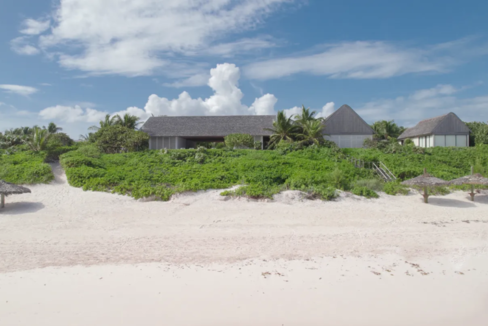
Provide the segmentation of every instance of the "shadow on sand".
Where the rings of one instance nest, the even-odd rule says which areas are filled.
[[[466,208],[468,208],[476,207],[476,205],[467,198],[466,201],[459,200],[455,199],[442,198],[436,197],[429,197],[429,204],[432,205],[444,207]]]
[[[474,200],[475,203],[488,204],[488,195],[486,194],[476,194]],[[470,198],[471,197],[467,196],[468,200],[470,200]]]
[[[45,206],[40,202],[15,202],[9,203],[8,201],[5,205],[5,208],[1,209],[0,207],[0,215],[6,214],[13,215],[19,215],[29,213],[34,213],[44,208]]]

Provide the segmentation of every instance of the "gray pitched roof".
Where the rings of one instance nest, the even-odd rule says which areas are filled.
[[[324,133],[330,135],[373,135],[374,131],[349,105],[343,105],[328,117],[324,121],[325,126]]]
[[[415,126],[404,131],[397,139],[403,139],[420,136],[427,135],[437,134],[438,135],[462,135],[464,134],[469,135],[470,130],[463,121],[461,121],[457,115],[451,112],[451,113],[421,121]]]
[[[257,136],[261,135],[265,136],[273,134],[269,131],[264,130],[264,128],[272,128],[276,116],[272,115],[248,115],[244,116],[168,116],[152,117],[147,120],[141,129],[143,131],[154,137],[169,136],[192,137],[211,137],[209,136],[219,137],[237,133],[243,133]]]

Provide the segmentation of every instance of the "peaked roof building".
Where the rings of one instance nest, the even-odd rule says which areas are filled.
[[[462,120],[454,113],[450,112],[450,113],[440,116],[420,121],[417,125],[411,128],[407,129],[397,138],[401,140],[420,136],[435,135],[469,135],[470,130]]]
[[[349,105],[345,104],[325,119],[324,123],[325,125],[325,133],[331,135],[373,135],[374,131],[369,124],[366,123]]]
[[[348,105],[342,105],[341,107],[324,120],[325,129],[324,130],[325,138],[336,143],[340,148],[359,148],[363,147],[364,142],[368,139],[372,140],[375,131]]]

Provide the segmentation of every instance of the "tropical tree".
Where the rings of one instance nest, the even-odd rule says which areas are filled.
[[[112,126],[101,128],[96,134],[96,139],[95,143],[101,152],[108,153],[116,153],[137,151],[148,147],[149,137],[146,133],[128,128],[118,124]]]
[[[57,126],[55,123],[51,122],[51,124],[50,122],[47,129],[49,132],[49,133],[53,134],[58,133],[58,132],[63,130],[63,128]]]
[[[400,127],[392,120],[388,121],[384,120],[380,121],[378,121],[373,124],[372,127],[376,134],[376,138],[380,139],[384,139],[387,140],[392,138],[396,138],[406,129],[402,127]]]
[[[119,114],[114,117],[116,120],[116,124],[119,124],[127,128],[132,129],[136,129],[141,122],[139,117],[126,113],[122,118]]]
[[[470,145],[472,146],[480,144],[488,144],[488,123],[480,122],[466,122],[466,124],[470,130]]]
[[[117,119],[116,116],[112,117],[108,114],[105,117],[105,119],[100,121],[99,124],[99,126],[92,126],[87,129],[97,131],[100,129],[106,127],[115,125],[117,123]]]
[[[280,141],[287,141],[292,142],[296,136],[297,132],[299,131],[297,124],[293,121],[293,117],[286,117],[285,112],[280,110],[277,115],[276,121],[273,121],[273,128],[266,128],[264,129],[273,133],[270,137],[269,147],[272,148],[276,146]]]
[[[35,127],[32,132],[32,133],[27,139],[25,142],[31,149],[33,151],[41,151],[45,149],[49,139],[51,135],[47,129],[42,129],[38,127]]]
[[[322,119],[313,119],[300,124],[300,131],[297,136],[301,141],[302,143],[307,144],[314,144],[318,145],[324,142],[324,130],[325,126],[322,121]]]
[[[310,108],[304,108],[306,107],[302,105],[302,110],[301,114],[297,115],[295,115],[295,122],[299,125],[303,125],[310,121],[317,120],[322,121],[325,119],[321,118],[317,118],[315,117],[316,113],[316,111],[311,111]]]
[[[0,137],[0,149],[7,149],[14,146],[21,145],[25,142],[24,141],[23,137],[15,134],[11,134],[6,132],[5,135]]]

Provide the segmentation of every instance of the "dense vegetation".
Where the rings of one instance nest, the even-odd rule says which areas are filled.
[[[287,153],[278,151],[232,150],[204,149],[148,151],[135,153],[117,154],[101,154],[95,146],[86,146],[61,156],[61,162],[66,171],[69,182],[72,186],[81,187],[86,190],[111,191],[122,194],[128,194],[136,198],[146,197],[154,195],[166,201],[173,194],[178,192],[228,188],[234,185],[246,185],[236,194],[245,194],[251,197],[270,197],[277,192],[287,189],[297,189],[308,193],[312,196],[329,199],[335,195],[335,189],[350,190],[356,180],[374,178],[372,171],[354,168],[351,163],[337,158],[336,150],[316,147]]]
[[[75,143],[54,124],[49,124],[48,128],[41,127],[11,129],[0,135],[0,179],[16,183],[43,183],[51,181],[53,177],[50,167],[46,163],[60,158],[70,184],[87,190],[106,191],[133,196],[137,198],[153,196],[163,200],[178,192],[229,188],[236,185],[241,187],[221,193],[227,196],[245,196],[255,198],[271,198],[275,194],[286,189],[303,191],[309,198],[332,199],[337,196],[337,189],[348,191],[369,198],[378,198],[377,192],[382,191],[392,195],[408,193],[407,187],[400,185],[400,181],[420,175],[425,167],[434,176],[448,180],[468,174],[472,165],[477,173],[488,173],[488,145],[483,145],[487,131],[485,123],[474,123],[470,125],[478,146],[470,148],[419,148],[408,142],[402,147],[395,138],[405,129],[390,121],[380,121],[372,125],[376,132],[374,140],[365,143],[364,149],[339,149],[334,143],[324,140],[321,134],[326,133],[321,118],[315,118],[315,112],[303,107],[301,115],[287,117],[281,111],[271,129],[272,134],[268,149],[273,150],[260,151],[239,148],[261,148],[261,144],[248,135],[236,134],[227,136],[224,143],[208,143],[195,149],[148,151],[148,135],[136,130],[140,119],[131,115],[107,117],[96,126],[89,128],[94,132],[82,137],[83,141]],[[399,178],[398,182],[384,183],[372,170],[355,168],[350,158],[360,159],[368,163],[382,161]]]
[[[415,177],[422,174],[424,168],[426,168],[430,174],[442,179],[449,180],[469,174],[472,165],[477,173],[485,174],[488,170],[488,146],[484,145],[479,146],[467,148],[454,148],[438,147],[418,150],[415,146],[404,146],[399,150],[393,153],[383,151],[379,149],[343,149],[344,153],[353,157],[369,162],[377,162],[381,161],[399,178],[403,180]]]
[[[0,150],[0,179],[9,182],[17,184],[30,184],[47,183],[53,180],[54,176],[49,165],[45,163],[47,156],[47,152],[20,151],[10,154],[6,154],[4,150]]]
[[[470,130],[470,145],[473,146],[477,145],[484,144],[488,145],[488,124],[483,122],[467,122],[466,124]]]
[[[51,181],[54,177],[50,167],[46,162],[51,162],[57,160],[60,155],[76,148],[74,142],[67,134],[59,132],[63,129],[53,123],[49,123],[48,127],[23,127],[7,130],[4,134],[0,133],[0,179],[17,184],[28,184],[47,183]]]

